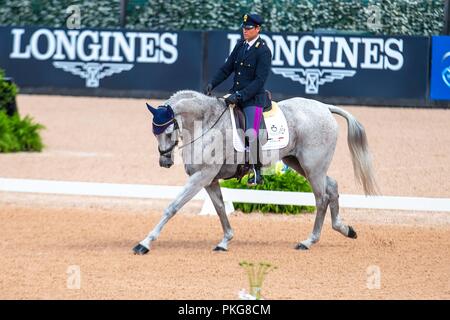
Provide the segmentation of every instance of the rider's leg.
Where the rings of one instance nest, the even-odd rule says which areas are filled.
[[[249,143],[249,159],[252,166],[252,170],[254,175],[248,179],[248,184],[251,185],[262,184],[261,167],[261,163],[259,157],[259,131],[262,118],[263,114],[263,106],[248,106],[243,109],[245,117],[245,121],[246,137],[248,137]]]

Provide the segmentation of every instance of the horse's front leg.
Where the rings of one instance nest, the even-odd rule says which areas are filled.
[[[205,189],[209,195],[217,213],[220,219],[224,234],[222,241],[214,248],[214,251],[228,251],[228,244],[233,237],[233,231],[230,224],[227,216],[219,183],[216,179],[210,185],[205,187]]]
[[[164,211],[164,214],[159,222],[146,238],[133,248],[134,253],[141,255],[148,253],[151,247],[151,243],[157,239],[166,223],[181,209],[183,205],[193,198],[204,186],[209,185],[217,173],[216,170],[209,169],[211,170],[204,170],[196,172],[191,176],[181,192],[176,198]]]

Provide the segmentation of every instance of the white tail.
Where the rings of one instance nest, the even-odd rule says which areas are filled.
[[[372,158],[368,146],[367,137],[363,126],[355,117],[348,112],[338,107],[329,105],[329,110],[334,113],[346,118],[348,126],[348,144],[351,154],[355,177],[360,184],[362,184],[364,191],[366,195],[375,195],[379,193],[377,184],[373,173]]]

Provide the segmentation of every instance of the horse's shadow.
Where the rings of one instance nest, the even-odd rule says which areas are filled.
[[[134,239],[126,239],[120,240],[102,239],[95,242],[79,242],[61,243],[54,245],[48,247],[52,249],[59,249],[67,251],[87,252],[91,251],[122,251],[131,252],[132,248],[139,242]],[[216,241],[209,240],[194,240],[190,239],[184,240],[159,239],[152,245],[153,249],[157,248],[159,250],[170,250],[177,249],[200,250],[200,251],[212,249],[217,245],[220,239]],[[277,248],[282,247],[289,248],[294,247],[295,243],[290,241],[281,241],[241,240],[233,240],[230,244],[230,248],[250,249],[254,249],[260,247]]]
[[[48,247],[70,251],[102,251],[106,250],[121,251],[129,251],[140,242],[135,239],[115,240],[104,239],[93,242],[75,242],[54,244]],[[189,249],[194,249],[213,248],[217,244],[209,240],[178,240],[162,239],[157,241],[152,245],[154,248],[167,249],[178,249],[182,248]]]
[[[105,239],[100,241],[96,240],[96,242],[85,242],[87,241],[79,242],[69,242],[54,244],[48,247],[55,249],[60,249],[68,251],[92,251],[115,250],[119,250],[127,248],[130,248],[131,244],[133,243],[132,240],[115,240]]]

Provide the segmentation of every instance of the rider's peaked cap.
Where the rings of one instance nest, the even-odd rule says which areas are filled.
[[[259,15],[256,13],[248,13],[243,16],[242,21],[241,27],[248,26],[259,26],[263,24],[264,22],[263,18]]]
[[[166,130],[168,126],[174,122],[174,113],[172,109],[169,105],[160,106],[156,109],[147,104],[147,106],[149,110],[153,115],[152,128],[155,135],[158,135],[162,133]]]

